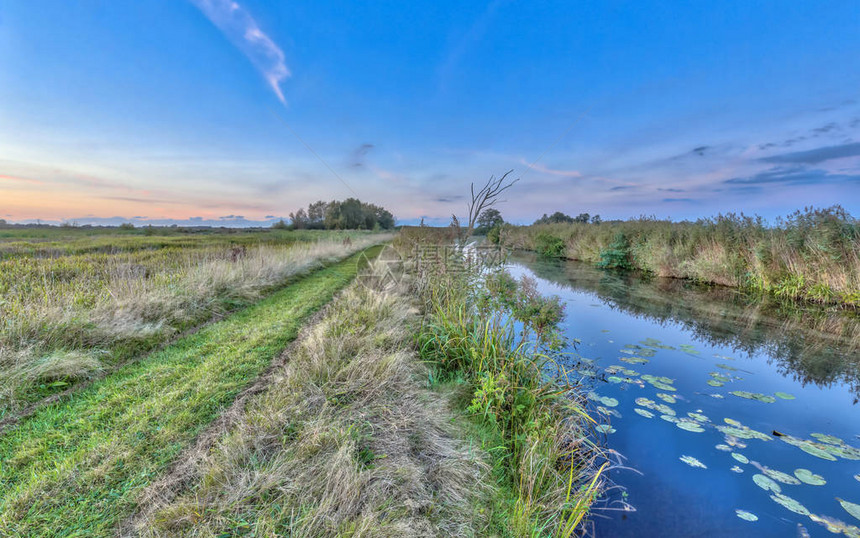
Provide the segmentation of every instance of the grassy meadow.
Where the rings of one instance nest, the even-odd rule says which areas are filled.
[[[138,493],[165,471],[176,456],[233,401],[237,394],[252,383],[295,336],[309,316],[327,303],[336,292],[350,282],[358,270],[358,258],[353,256],[298,280],[257,303],[122,368],[60,402],[41,408],[0,436],[0,486],[0,535],[29,536],[102,536],[114,534],[120,523],[136,509]]]
[[[384,235],[358,232],[304,231],[279,231],[180,233],[173,231],[61,228],[13,228],[0,231],[0,361],[0,420],[41,398],[66,390],[76,384],[104,374],[116,365],[157,347],[176,335],[242,306],[247,306],[294,277],[385,239]]]
[[[498,270],[488,273],[415,270],[414,259],[397,267],[398,285],[384,288],[379,278],[352,282],[393,235],[332,231],[170,232],[39,228],[4,230],[0,245],[2,414],[0,439],[0,528],[1,536],[414,536],[569,536],[578,534],[603,483],[599,448],[588,439],[595,422],[586,413],[583,393],[554,362],[562,309],[554,298],[541,298],[530,281],[519,281]],[[395,247],[409,257],[414,241],[449,242],[448,232],[414,229],[394,239]]]
[[[637,270],[664,277],[681,278],[769,293],[779,297],[857,307],[860,303],[860,223],[839,206],[826,209],[798,211],[769,227],[761,219],[730,214],[691,222],[674,222],[643,218],[625,221],[606,221],[598,224],[574,222],[525,226],[503,226],[498,232],[498,241],[509,247],[535,251],[543,255],[585,261],[602,267]]]

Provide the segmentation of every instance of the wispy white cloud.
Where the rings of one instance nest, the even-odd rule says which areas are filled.
[[[286,105],[286,101],[280,84],[292,74],[286,65],[284,52],[269,36],[262,31],[253,17],[242,7],[237,2],[230,0],[189,0],[198,7],[211,22],[224,33],[227,38],[243,52],[261,73],[280,101]]]
[[[527,162],[526,160],[521,158],[519,163],[526,166],[531,169],[540,172],[551,175],[571,178],[582,177],[582,172],[575,170],[560,170],[554,169],[541,165],[536,162],[532,163]]]

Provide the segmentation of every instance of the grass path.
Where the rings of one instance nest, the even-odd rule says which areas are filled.
[[[354,278],[358,255],[312,274],[279,291],[259,303],[120,370],[62,403],[43,408],[0,439],[0,536],[101,536],[114,534],[116,525],[136,508],[136,493],[155,479],[171,462],[273,359],[296,336],[304,321]]]

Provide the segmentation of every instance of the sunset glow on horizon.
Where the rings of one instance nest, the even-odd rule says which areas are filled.
[[[400,223],[447,224],[452,213],[462,214],[469,184],[512,170],[521,180],[500,208],[507,221],[529,223],[545,212],[592,213],[611,219],[647,215],[688,220],[730,211],[761,214],[770,220],[805,205],[839,205],[860,214],[860,23],[854,2],[797,3],[729,2],[720,7],[643,2],[616,6],[559,2],[537,5],[495,1],[483,5],[427,2],[368,5],[216,0],[73,3],[69,2],[0,2],[0,218],[13,222],[148,223],[222,222],[231,225],[268,224],[313,201],[356,197],[392,209]]]

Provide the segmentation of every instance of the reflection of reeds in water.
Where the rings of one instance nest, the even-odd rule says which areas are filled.
[[[765,353],[775,361],[780,372],[800,382],[826,386],[839,382],[848,383],[856,397],[860,396],[860,321],[855,314],[839,310],[807,305],[802,307],[770,297],[747,293],[730,288],[700,285],[683,280],[664,278],[643,278],[599,270],[584,263],[541,259],[531,253],[518,253],[514,260],[523,262],[540,277],[573,289],[595,293],[611,307],[631,315],[655,321],[662,325],[679,324],[691,332],[696,339],[713,346],[725,346],[745,355]]]

